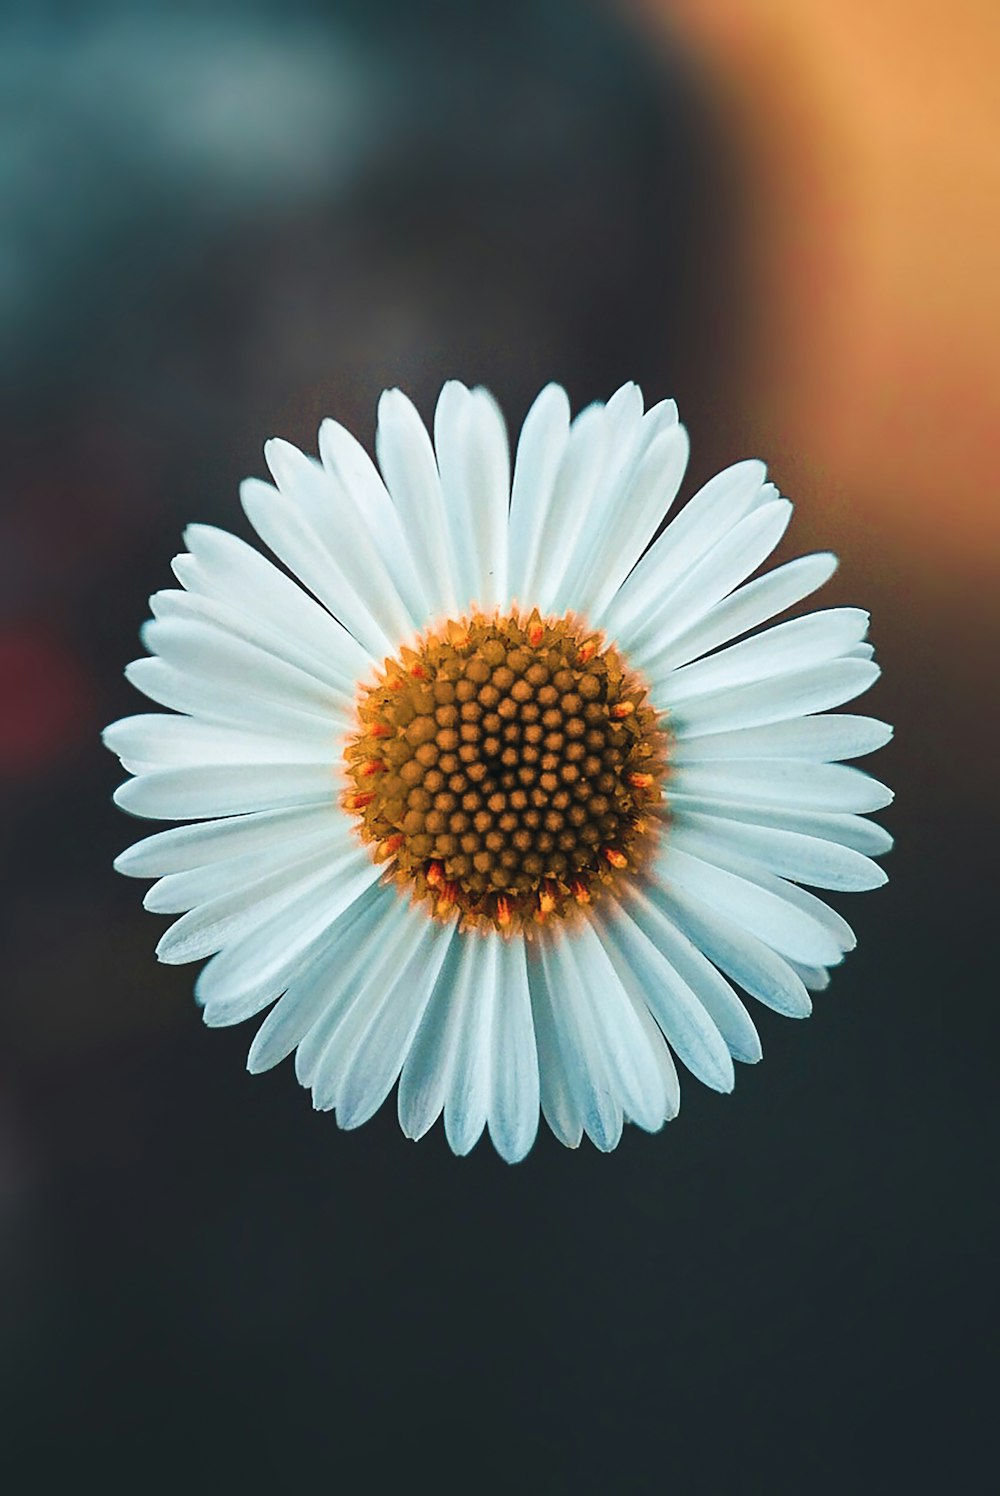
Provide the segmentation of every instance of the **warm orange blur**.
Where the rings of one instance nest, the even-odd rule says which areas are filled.
[[[742,377],[745,400],[741,436],[769,460],[781,485],[800,500],[797,540],[853,552],[873,578],[888,561],[902,596],[912,584],[942,605],[996,574],[1000,551],[997,486],[1000,318],[1000,126],[995,73],[1000,49],[1000,7],[995,0],[961,0],[945,8],[899,0],[630,0],[639,22],[683,46],[704,80],[744,198],[742,225],[755,304]]]

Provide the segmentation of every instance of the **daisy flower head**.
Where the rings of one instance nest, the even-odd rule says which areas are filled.
[[[560,1142],[614,1149],[628,1120],[651,1132],[678,1113],[677,1061],[720,1092],[733,1088],[733,1061],[756,1062],[762,1049],[744,998],[801,1018],[855,939],[848,924],[807,887],[856,892],[886,881],[874,858],[892,842],[866,815],[890,803],[888,789],[846,761],[884,745],[892,729],[871,717],[832,712],[877,680],[864,610],[838,606],[774,622],[824,583],[837,565],[832,554],[809,555],[752,578],[784,535],[792,511],[756,460],[737,463],[711,480],[655,535],[683,480],[689,444],[672,400],[647,409],[633,383],[572,418],[565,390],[549,384],[527,413],[511,467],[505,421],[489,393],[449,381],[438,398],[431,437],[405,394],[389,389],[379,400],[375,464],[348,430],[329,419],[320,427],[318,462],[278,439],[264,447],[274,484],[248,478],[240,493],[250,523],[281,566],[227,531],[193,524],[173,565],[180,587],[155,593],[142,637],[150,654],[127,668],[129,680],[166,711],[130,716],[106,729],[105,740],[131,775],[114,796],[133,815],[186,823],[145,838],[117,858],[120,872],[155,880],[144,899],[150,911],[179,915],[156,948],[166,963],[206,960],[195,985],[207,1025],[231,1025],[269,1010],[250,1047],[248,1069],[261,1072],[294,1053],[297,1077],[346,1129],[368,1120],[396,1086],[402,1131],[418,1139],[442,1116],[450,1148],[466,1154],[486,1128],[504,1159],[523,1158],[543,1117]]]

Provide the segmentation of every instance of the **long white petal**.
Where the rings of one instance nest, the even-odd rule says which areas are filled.
[[[397,1079],[427,1005],[454,931],[454,925],[442,926],[415,911],[423,927],[414,929],[412,939],[394,981],[386,981],[379,1003],[355,1046],[338,1091],[337,1124],[346,1129],[357,1127],[369,1119],[382,1104]]]
[[[464,941],[454,938],[449,945],[431,997],[403,1065],[398,1094],[398,1111],[401,1128],[407,1137],[418,1140],[431,1128],[443,1110],[464,1023],[467,992],[458,980],[463,957]]]
[[[345,569],[346,555],[338,546],[334,552],[312,522],[312,517],[300,504],[261,480],[250,478],[240,484],[240,497],[244,511],[260,538],[303,584],[354,637],[369,655],[378,660],[398,648],[401,632],[393,620],[386,620],[382,607],[372,611],[368,598],[377,603],[374,587],[365,584],[363,592]]]
[[[764,503],[747,515],[666,592],[646,617],[637,623],[628,641],[629,657],[639,669],[657,671],[664,657],[669,659],[672,642],[749,575],[769,556],[787,527],[793,509],[789,501],[780,499]]]
[[[335,797],[337,785],[329,763],[281,764],[209,764],[200,768],[188,767],[160,770],[128,780],[114,792],[114,801],[123,809],[143,818],[173,820],[211,818],[284,807],[319,806]]]
[[[605,407],[596,404],[586,408],[573,421],[555,480],[539,542],[534,569],[525,582],[525,591],[542,612],[561,611],[561,592],[563,579],[585,527],[593,496],[599,484],[608,455],[608,427]]]
[[[806,669],[786,675],[723,688],[681,704],[670,711],[670,727],[678,737],[697,736],[763,725],[830,709],[858,696],[877,681],[881,673],[875,663],[850,659],[832,659]],[[654,683],[654,698],[659,703],[670,690],[669,684]]]
[[[383,927],[383,939],[328,1037],[311,1078],[314,1108],[322,1110],[338,1109],[338,1124],[349,1127],[353,1116],[362,1121],[382,1103],[395,1078],[394,1060],[400,1044],[406,1049],[428,993],[419,980],[407,982],[416,944],[425,940],[429,943],[439,931],[403,900],[395,924]],[[373,1092],[366,1089],[365,1058],[369,1057],[376,1066]],[[394,995],[399,999],[395,1006],[390,1002]],[[318,1029],[328,1024],[325,1016]],[[374,1036],[374,1044],[369,1048],[369,1037]],[[401,1029],[395,1029],[398,1014]],[[303,1056],[305,1040],[298,1053]]]
[[[333,688],[256,645],[240,640],[209,624],[192,620],[165,619],[148,622],[142,630],[143,641],[149,651],[186,674],[233,689],[242,689],[257,702],[263,698],[285,707],[317,716],[343,728],[349,720],[350,703],[344,692]]]
[[[279,490],[307,521],[323,548],[325,565],[333,562],[339,575],[339,588],[349,587],[387,637],[404,638],[423,621],[423,607],[417,603],[413,612],[397,587],[386,554],[385,537],[373,530],[348,487],[331,472],[282,439],[274,437],[264,444],[264,456]]]
[[[444,1107],[445,1134],[452,1151],[460,1156],[467,1154],[479,1139],[486,1124],[490,1101],[491,1081],[491,1046],[495,1005],[503,998],[499,991],[499,935],[492,933],[481,937],[463,936],[463,961],[458,983],[464,995],[463,1021]]]
[[[624,1117],[621,1099],[612,1078],[609,1061],[595,1023],[589,998],[572,957],[573,940],[571,933],[568,939],[546,938],[538,942],[548,1000],[548,1009],[573,1114],[580,1119],[583,1129],[598,1149],[605,1152],[613,1151],[620,1140]]]
[[[173,828],[152,835],[132,845],[116,857],[114,865],[117,871],[133,877],[159,877],[200,867],[205,864],[250,852],[265,852],[298,838],[309,837],[317,829],[346,819],[340,807],[329,804],[325,806],[262,812]]]
[[[684,794],[675,791],[670,794],[670,804],[674,813],[696,813],[761,827],[769,827],[798,833],[840,845],[869,857],[879,856],[891,850],[894,839],[883,827],[860,816],[822,813]],[[817,884],[832,887],[878,887],[887,880],[877,867],[867,871],[876,881],[862,884]],[[853,876],[860,871],[855,863],[855,873],[847,876]]]
[[[635,884],[626,895],[626,904],[630,915],[664,956],[679,977],[696,996],[721,1034],[732,1057],[744,1063],[755,1063],[761,1059],[762,1051],[759,1036],[747,1010],[730,985],[712,963],[682,934],[656,901],[651,890],[643,884]]]
[[[191,714],[205,721],[242,728],[266,735],[328,741],[337,724],[338,713],[318,714],[307,702],[294,706],[283,701],[255,695],[241,685],[228,685],[222,680],[194,673],[155,657],[145,657],[129,663],[124,672],[129,682],[153,701],[177,711]]]
[[[552,1005],[560,1000],[550,995],[545,966],[536,942],[532,942],[527,954],[527,965],[538,1060],[541,1108],[547,1124],[560,1143],[571,1148],[579,1147],[583,1132],[582,1111],[576,1102],[567,1078],[567,1066],[560,1048],[558,1028]]]
[[[443,387],[435,413],[435,444],[449,538],[459,590],[460,609],[465,612],[474,604],[487,611],[507,596],[507,524],[510,494],[509,456],[504,420],[493,398],[481,387],[470,391],[456,381],[450,381]]]
[[[161,769],[194,768],[217,764],[331,763],[334,754],[332,737],[326,744],[319,735],[301,742],[295,736],[265,735],[220,724],[207,723],[181,714],[136,714],[111,724],[101,735],[105,745],[119,757],[124,767],[133,774],[148,773]]]
[[[830,553],[817,553],[791,561],[742,586],[689,627],[656,657],[656,670],[661,673],[679,667],[736,638],[804,599],[826,582],[837,568],[837,558]]]
[[[872,718],[844,713],[798,718],[761,727],[709,735],[704,738],[691,737],[678,741],[671,753],[671,766],[757,758],[800,759],[811,763],[835,761],[863,756],[885,745],[892,738],[893,730],[888,724]]]
[[[535,605],[533,589],[555,483],[569,437],[570,409],[565,389],[556,384],[550,384],[541,391],[528,412],[520,434],[515,461],[509,522],[509,598],[528,610]]]
[[[311,834],[289,838],[279,845],[270,845],[266,851],[250,850],[188,870],[165,875],[148,889],[143,900],[144,907],[154,913],[181,913],[223,896],[244,892],[250,900],[258,880],[293,869],[324,849],[331,860],[350,848],[349,834],[344,834],[336,823],[329,824],[318,818]]]
[[[183,586],[192,594],[225,603],[242,615],[249,615],[283,637],[294,641],[314,657],[318,655],[347,682],[363,677],[370,667],[371,657],[344,627],[318,602],[254,548],[228,532],[212,526],[192,524],[185,528],[184,539],[191,554],[176,557],[172,565]]]
[[[598,906],[593,917],[623,985],[639,990],[676,1054],[692,1073],[713,1089],[729,1092],[734,1084],[732,1057],[722,1035],[695,993],[680,977],[664,954],[620,903],[607,899],[607,909]]]
[[[539,1118],[539,1073],[523,937],[513,937],[500,943],[498,981],[500,995],[493,1012],[491,1091],[488,1113],[489,1132],[496,1149],[507,1162],[517,1162],[525,1156],[536,1138]]]
[[[661,431],[646,450],[641,447],[632,462],[630,452],[615,471],[615,449],[611,449],[610,477],[605,479],[606,496],[599,512],[588,521],[581,561],[567,577],[567,593],[559,600],[598,621],[673,504],[686,468],[690,446],[685,427],[675,424]]]
[[[838,842],[780,827],[762,826],[725,817],[680,808],[674,810],[670,836],[697,851],[700,846],[714,861],[731,853],[757,862],[771,873],[816,887],[855,892],[882,886],[887,880],[884,871],[866,856]]]
[[[300,639],[291,627],[283,627],[269,619],[265,610],[252,612],[254,593],[248,590],[242,610],[224,600],[179,589],[165,589],[152,595],[149,601],[154,617],[164,622],[180,621],[203,626],[256,646],[269,655],[290,665],[319,682],[348,706],[353,702],[360,677],[371,673],[371,662],[355,641],[350,640],[353,649],[326,650],[328,642],[319,630],[308,640]],[[317,614],[348,639],[349,635],[314,603]],[[360,657],[363,669],[349,673],[344,667],[347,660]]]
[[[754,933],[783,956],[809,964],[824,965],[836,964],[842,958],[838,944],[818,922],[783,899],[714,864],[683,850],[679,844],[682,837],[668,838],[667,851],[657,859],[657,873],[667,887],[680,889],[691,894]]]
[[[336,922],[379,877],[382,870],[359,848],[349,863],[331,868],[328,882],[322,880],[296,900],[292,908],[281,907],[262,920],[241,939],[233,939],[201,969],[195,984],[195,997],[206,1009],[206,1022],[223,1024],[240,1021],[265,1006],[285,989],[297,974],[305,957],[324,941]]]
[[[349,990],[354,973],[370,960],[371,950],[383,940],[384,920],[388,904],[399,896],[387,885],[376,885],[367,889],[332,926],[327,935],[300,963],[294,979],[264,1019],[251,1045],[246,1068],[252,1073],[260,1073],[274,1067],[293,1052],[304,1037],[342,992]]]
[[[721,652],[676,670],[664,680],[663,700],[671,707],[694,698],[766,678],[781,677],[810,668],[842,655],[868,627],[869,615],[862,609],[840,608],[819,611],[781,623],[750,639],[729,646]]]
[[[745,759],[722,764],[704,763],[677,767],[672,781],[678,791],[709,797],[731,796],[744,802],[837,813],[866,813],[886,807],[893,799],[893,791],[862,771],[847,765],[776,759]]]
[[[220,895],[192,909],[169,927],[156,947],[159,959],[169,964],[180,964],[208,956],[252,933],[263,921],[277,918],[321,888],[333,897],[353,868],[359,853],[353,847],[332,855],[328,845],[322,843],[290,870],[280,867],[258,878],[253,885]]]
[[[717,966],[736,983],[761,1002],[786,1016],[802,1018],[811,1014],[812,1005],[804,985],[789,963],[743,927],[688,891],[674,887],[658,894],[662,906],[679,929]]]
[[[411,619],[420,624],[428,613],[428,603],[423,586],[423,578],[415,561],[408,533],[371,458],[354,436],[339,423],[327,417],[319,427],[319,451],[323,467],[332,480],[338,529],[354,532],[365,531],[366,543],[361,551],[354,552],[358,565],[368,564],[365,559],[374,551],[383,563]]]
[[[638,563],[608,608],[600,623],[613,638],[619,638],[627,645],[635,630],[670,588],[741,519],[761,502],[764,496],[766,469],[762,463],[752,460],[736,464],[717,475],[689,501]]]
[[[421,418],[410,400],[398,388],[385,391],[379,400],[376,449],[383,476],[410,542],[430,614],[456,616],[459,608],[440,480],[432,443]]]

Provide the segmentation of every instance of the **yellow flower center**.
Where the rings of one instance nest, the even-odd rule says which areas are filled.
[[[345,752],[351,787],[343,799],[378,861],[395,860],[395,876],[440,919],[461,916],[464,926],[517,931],[570,914],[599,895],[603,887],[642,864],[658,818],[647,813],[661,802],[668,739],[648,699],[647,687],[616,650],[572,616],[543,620],[536,611],[527,617],[474,615],[428,632],[417,649],[403,649],[358,696],[358,727]]]

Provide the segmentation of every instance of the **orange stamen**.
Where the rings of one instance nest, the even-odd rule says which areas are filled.
[[[594,656],[597,652],[598,645],[596,639],[587,639],[581,646],[578,652],[578,659],[579,663],[584,664],[588,663]]]
[[[366,762],[362,765],[359,772],[364,777],[370,777],[375,774],[385,771],[387,766],[384,760],[378,759],[374,759]]]
[[[629,783],[634,787],[640,789],[648,789],[655,783],[653,774],[642,772],[631,772],[628,776]]]
[[[618,849],[608,847],[603,850],[603,854],[611,866],[620,870],[625,868],[628,864],[626,856]]]
[[[539,893],[539,911],[544,916],[549,914],[554,910],[556,901],[554,892],[550,884],[544,884]]]
[[[611,709],[610,715],[619,720],[626,718],[635,712],[635,703],[630,700],[627,700],[616,703]]]
[[[580,905],[584,905],[590,903],[590,893],[585,883],[578,878],[571,883],[571,888],[575,901]]]
[[[428,866],[425,876],[429,886],[433,887],[437,887],[443,883],[444,879],[444,873],[442,864],[437,861],[432,861]]]
[[[353,811],[361,810],[367,807],[375,798],[374,792],[358,792],[347,796],[344,803],[347,809]]]
[[[529,644],[536,649],[542,642],[544,635],[544,627],[541,622],[537,621],[530,624],[528,630],[528,636]]]
[[[498,925],[502,928],[506,928],[510,925],[511,919],[511,914],[509,902],[506,897],[500,896],[497,901],[497,908],[496,917]]]
[[[392,729],[387,723],[377,722],[368,728],[370,736],[380,740],[388,737],[392,734]]]

